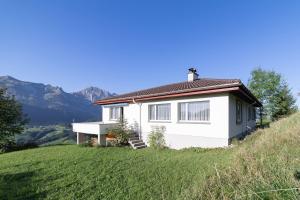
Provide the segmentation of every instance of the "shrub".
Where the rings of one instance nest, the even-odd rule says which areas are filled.
[[[128,143],[129,136],[133,133],[132,129],[129,128],[126,120],[122,120],[124,121],[119,121],[118,125],[117,125],[113,127],[108,129],[106,133],[110,138],[115,138],[115,140],[110,143],[114,146],[127,145]]]
[[[32,141],[31,141],[24,143],[16,144],[14,141],[10,140],[5,143],[5,145],[2,145],[1,150],[0,148],[0,153],[4,153],[9,152],[22,150],[36,148],[38,147],[38,145]]]
[[[160,149],[165,148],[166,145],[164,137],[165,127],[153,127],[152,130],[148,136],[148,142],[151,148],[152,147],[156,149]]]

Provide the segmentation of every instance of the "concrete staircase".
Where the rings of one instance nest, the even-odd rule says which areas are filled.
[[[141,149],[147,147],[145,143],[144,144],[143,140],[139,139],[139,137],[135,135],[134,135],[130,137],[128,142],[132,147],[134,149]]]

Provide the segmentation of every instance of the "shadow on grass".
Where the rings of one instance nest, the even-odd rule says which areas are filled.
[[[0,199],[2,200],[17,199],[43,199],[46,195],[42,193],[38,193],[37,190],[39,183],[33,180],[34,175],[35,177],[35,172],[31,171],[28,171],[28,172],[0,174]]]

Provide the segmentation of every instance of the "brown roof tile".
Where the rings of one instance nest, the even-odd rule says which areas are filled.
[[[108,100],[126,99],[130,98],[134,98],[145,97],[154,95],[169,94],[185,92],[199,90],[205,90],[219,88],[230,87],[236,85],[240,85],[241,81],[238,79],[214,79],[202,78],[191,82],[185,82],[175,83],[147,89],[119,95],[99,100],[95,103],[102,102]]]

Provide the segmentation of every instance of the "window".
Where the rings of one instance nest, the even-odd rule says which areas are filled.
[[[242,123],[243,119],[242,114],[243,116],[242,109],[242,102],[238,100],[236,102],[236,122],[237,124]]]
[[[252,120],[253,119],[252,110],[253,110],[251,106],[248,106],[248,121]]]
[[[169,104],[157,104],[155,105],[149,105],[149,121],[167,121],[171,119],[171,105]]]
[[[189,121],[193,122],[210,121],[210,102],[208,101],[202,101],[200,102],[193,102],[179,103],[178,110],[179,108],[179,121]]]
[[[252,106],[249,106],[248,109],[248,121],[255,120],[256,120],[256,108]]]
[[[120,107],[110,107],[110,120],[119,120],[120,116]]]
[[[256,120],[256,108],[254,106],[252,109],[252,120]]]

